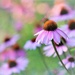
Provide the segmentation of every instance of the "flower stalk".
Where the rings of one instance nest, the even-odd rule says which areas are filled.
[[[45,65],[45,66],[47,70],[49,75],[51,75],[50,71],[46,63],[42,53],[40,48],[38,48],[39,50],[38,51],[40,55],[44,65]]]
[[[71,75],[67,68],[65,66],[61,59],[59,54],[58,53],[55,45],[54,40],[52,40],[52,44],[57,55],[61,63],[69,74]]]

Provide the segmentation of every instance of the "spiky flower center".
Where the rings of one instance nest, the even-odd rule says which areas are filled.
[[[34,38],[30,40],[33,42],[34,43],[36,39],[37,38]]]
[[[10,37],[6,37],[4,40],[4,42],[6,42],[10,41],[11,38]]]
[[[44,23],[50,19],[47,18],[43,18],[42,21]]]
[[[49,31],[53,31],[57,29],[57,25],[56,22],[52,21],[53,20],[49,20],[44,23],[44,28],[43,26],[44,30]]]
[[[12,48],[16,51],[18,51],[20,48],[21,47],[17,44],[13,45]]]
[[[69,57],[71,58],[68,58],[69,63],[70,62],[74,62],[75,61],[73,57]]]
[[[62,8],[60,14],[60,15],[64,15],[68,14],[68,10],[66,8]]]
[[[11,60],[10,62],[9,60],[9,68],[12,68],[18,65],[17,64],[15,61]]]
[[[70,20],[68,26],[69,24],[69,29],[72,30],[74,30],[75,28],[75,20]]]

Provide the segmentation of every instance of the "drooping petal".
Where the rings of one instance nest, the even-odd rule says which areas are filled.
[[[35,36],[40,34],[45,30],[42,30],[40,31],[33,35]]]
[[[62,47],[58,47],[60,48],[57,48],[57,50],[59,54],[60,55],[64,54],[63,53]]]
[[[49,41],[53,39],[53,32],[51,30],[48,35],[50,36]]]
[[[58,32],[60,36],[67,40],[68,38],[68,37],[62,30],[58,29],[56,31]]]
[[[53,48],[51,49],[46,51],[43,53],[47,56],[52,56],[54,53],[55,52]]]
[[[56,44],[59,44],[61,40],[60,41],[60,36],[55,30],[53,33],[53,38]]]

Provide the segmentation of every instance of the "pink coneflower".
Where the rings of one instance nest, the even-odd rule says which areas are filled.
[[[13,45],[19,40],[20,36],[18,35],[16,35],[12,37],[7,37],[5,38],[3,43],[0,45],[0,52],[4,51],[7,47],[9,47]]]
[[[15,51],[16,57],[25,57],[26,55],[25,51],[21,48],[20,47],[17,43],[12,46],[14,53]]]
[[[57,24],[53,21],[51,20],[49,20],[45,22],[43,28],[44,29],[34,35],[38,35],[36,39],[36,42],[44,44],[47,44],[45,45],[49,44],[52,39],[54,40],[56,44],[59,44],[61,40],[60,36],[61,37],[64,37],[62,38],[67,39],[67,35],[61,30],[57,28]]]
[[[75,37],[75,20],[70,20],[67,25],[65,25],[62,27],[60,28],[67,34],[68,34],[69,37]]]
[[[74,68],[75,66],[75,58],[71,56],[67,56],[66,58],[61,61],[65,64],[65,65],[67,69],[72,68]],[[61,63],[60,64],[61,66]]]
[[[66,20],[74,18],[75,12],[75,11],[74,11],[65,3],[60,3],[56,5],[55,5],[52,10],[51,12],[51,16],[53,17],[49,18],[55,21],[59,21]],[[59,12],[55,12],[55,10],[57,11]]]
[[[29,50],[27,49],[31,50],[34,50],[38,47],[40,47],[40,43],[39,45],[36,41],[35,43],[36,38],[32,38],[34,39],[27,41],[25,45],[24,44],[24,49]]]
[[[68,50],[67,46],[69,47],[74,47],[75,46],[75,39],[72,39],[73,38],[66,40],[62,38],[62,40],[64,41],[64,43],[62,41],[58,44],[55,43],[56,49],[57,49],[57,51],[58,51],[59,55],[62,55],[63,54],[63,52],[67,52]],[[48,46],[44,47],[44,50],[45,52],[44,53],[47,56],[49,57],[49,56],[52,56],[52,55],[55,57],[56,56],[56,53],[53,47],[52,44]],[[65,43],[66,45],[63,44]],[[68,45],[66,46],[66,45]]]
[[[28,59],[26,58],[19,58],[15,60],[10,60],[6,63],[3,64],[1,68],[2,70],[1,69],[2,73],[1,75],[7,75],[5,74],[10,75],[13,73],[21,73],[19,72],[25,70],[26,66],[27,68],[28,63]]]

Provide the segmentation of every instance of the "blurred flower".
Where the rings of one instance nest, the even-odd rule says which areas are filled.
[[[46,3],[41,3],[37,5],[36,8],[36,12],[38,12],[40,14],[44,14],[48,13],[48,12],[50,9],[49,5]]]
[[[21,5],[24,13],[23,18],[23,22],[27,22],[30,23],[34,21],[35,17],[35,7],[34,0],[21,0]]]
[[[75,66],[75,61],[74,57],[70,56],[67,56],[66,58],[61,61],[65,64],[65,65],[67,69],[72,68],[74,68]],[[61,63],[60,64],[61,66]]]
[[[67,52],[68,51],[68,47],[72,48],[71,47],[75,47],[75,39],[72,39],[72,38],[66,40],[62,38],[63,41],[65,42],[63,43],[62,41],[58,44],[55,43],[56,49],[57,49],[57,51],[58,51],[59,55],[62,55],[63,54],[63,52]],[[43,48],[44,51],[45,51],[44,54],[49,57],[49,56],[52,56],[53,55],[55,57],[56,56],[56,53],[51,43],[51,45],[49,45]],[[65,44],[67,44],[65,45]],[[68,45],[66,46],[66,45]],[[69,46],[67,47],[67,46]]]
[[[41,46],[41,45],[35,42],[36,38],[32,38],[34,39],[27,41],[25,45],[24,44],[24,49],[29,50],[27,49],[31,50],[35,50],[36,48]]]
[[[20,47],[17,43],[12,46],[13,50],[15,53],[16,57],[25,57],[26,55],[25,51],[21,48]]]
[[[24,13],[22,7],[18,4],[14,3],[10,12],[11,12],[11,14],[14,19],[14,20],[21,21],[22,21],[22,18]]]
[[[0,52],[4,51],[7,47],[9,47],[13,45],[19,40],[20,36],[18,34],[16,35],[15,35],[12,37],[11,38],[7,36],[8,37],[5,37],[4,41],[1,45],[0,43]]]
[[[54,49],[52,43],[51,45],[44,47],[43,51],[44,49],[45,52],[43,53],[47,56],[51,56],[54,55],[55,58],[56,54],[56,53]],[[62,56],[63,52],[67,52],[68,48],[64,45],[62,41],[58,44],[55,43],[56,48],[60,56],[61,54]],[[64,39],[63,40],[66,44],[67,41]]]
[[[1,68],[1,72],[2,74],[0,75],[7,75],[5,74],[10,75],[13,73],[21,73],[19,72],[25,70],[26,66],[27,68],[28,63],[28,59],[26,58],[19,58],[15,60],[10,60],[6,63],[3,64]]]
[[[69,37],[75,37],[75,20],[70,20],[68,24],[61,27],[62,30],[67,34],[68,34]]]
[[[16,31],[20,32],[22,30],[23,26],[22,22],[18,21],[17,20],[15,24],[14,25],[14,29],[15,27]]]
[[[75,11],[74,11],[65,3],[61,3],[54,5],[54,6],[51,11],[51,16],[50,14],[51,17],[49,18],[55,21],[59,21],[71,19],[75,17],[74,14],[75,16]],[[56,9],[58,12],[55,12]]]
[[[0,7],[4,8],[5,9],[10,9],[12,6],[12,0],[0,0]]]
[[[42,30],[34,35],[38,35],[36,39],[36,42],[44,44],[47,44],[45,45],[49,44],[52,39],[54,40],[56,44],[59,44],[61,39],[59,38],[62,37],[66,39],[67,39],[67,35],[61,30],[57,28],[57,25],[54,21],[50,20],[48,21],[46,21],[44,25],[43,30]]]
[[[4,51],[0,53],[0,61],[2,62],[6,60],[7,59],[6,56],[6,52]]]

